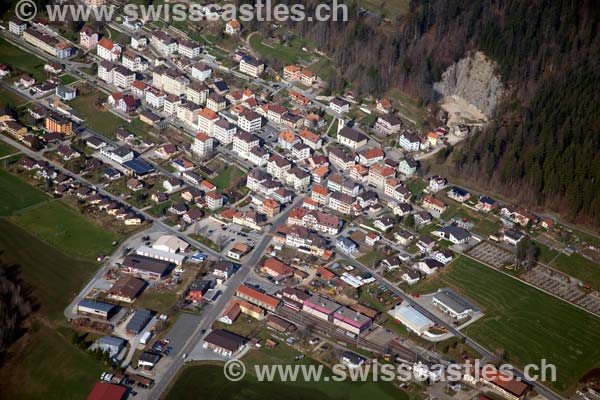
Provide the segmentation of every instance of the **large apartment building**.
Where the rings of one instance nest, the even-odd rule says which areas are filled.
[[[190,83],[189,79],[185,77],[182,73],[174,69],[158,68],[153,71],[153,86],[176,96],[180,96],[186,93],[186,90]]]
[[[74,50],[71,45],[45,33],[40,32],[32,28],[30,28],[23,31],[23,37],[26,42],[60,59],[69,58]]]

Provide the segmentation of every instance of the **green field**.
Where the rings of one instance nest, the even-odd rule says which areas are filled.
[[[582,281],[596,289],[600,289],[600,266],[588,259],[578,254],[568,255],[559,252],[539,242],[535,242],[538,249],[538,261]]]
[[[26,103],[27,99],[11,91],[7,90],[3,88],[0,88],[0,107],[5,107],[7,106],[14,110],[16,108]]]
[[[0,197],[0,216],[9,216],[19,210],[50,200],[50,197],[43,192],[27,184],[27,183],[3,169],[0,169],[0,193],[3,193]]]
[[[43,71],[44,61],[27,52],[24,51],[16,47],[4,39],[0,39],[0,60],[12,70],[11,76],[19,77],[19,72],[24,72],[30,74],[38,81],[45,79],[45,74]]]
[[[64,85],[68,85],[77,81],[78,81],[78,78],[68,74],[67,74],[60,76],[61,83]]]
[[[14,154],[18,152],[18,150],[11,146],[2,142],[0,142],[0,157],[4,157],[9,155]]]
[[[302,48],[305,44],[302,40],[296,39],[292,40],[291,46],[283,45],[276,45],[272,46],[263,43],[264,37],[258,33],[252,35],[250,39],[250,44],[252,48],[263,56],[263,57],[275,59],[287,64],[296,64],[300,59],[309,59],[309,53],[303,51]]]
[[[541,359],[545,359],[557,366],[557,382],[547,383],[556,390],[563,392],[572,389],[573,385],[590,369],[600,367],[600,320],[564,302],[547,295],[516,280],[488,268],[473,260],[463,256],[458,258],[447,270],[432,278],[411,288],[411,293],[427,293],[444,286],[453,287],[482,307],[486,316],[464,329],[466,334],[491,351],[502,349],[506,351],[509,362],[522,366],[529,363],[539,364]]]
[[[70,104],[85,120],[85,125],[97,132],[110,138],[114,138],[115,131],[120,127],[127,125],[126,121],[107,111],[103,111],[96,103],[101,94],[97,92],[89,92],[80,95],[70,102]]]
[[[344,400],[363,399],[380,400],[393,399],[404,400],[408,398],[407,394],[395,388],[389,383],[307,382],[302,380],[298,382],[275,382],[261,383],[252,375],[248,374],[239,382],[230,382],[224,377],[222,367],[214,365],[197,365],[199,366],[186,367],[178,377],[165,398],[167,400],[175,400],[198,399],[199,388],[206,393],[210,393],[210,398],[214,400],[261,400],[266,399],[307,400],[311,399],[334,400]]]
[[[238,167],[230,165],[225,169],[215,178],[211,181],[220,191],[230,188],[238,179],[244,175],[244,172],[239,169]]]
[[[94,263],[75,259],[67,256],[4,219],[0,218],[0,259],[9,264],[20,265],[23,279],[33,287],[34,295],[40,307],[27,334],[18,342],[14,354],[10,354],[6,365],[0,372],[0,381],[4,382],[2,391],[6,398],[17,399],[80,399],[85,397],[102,370],[93,357],[78,348],[71,343],[72,332],[67,326],[62,312],[74,294],[78,291],[94,272],[96,268]]]
[[[548,265],[580,280],[596,289],[600,289],[600,265],[597,264],[578,254],[568,255],[564,254],[560,254]]]
[[[107,254],[112,252],[111,242],[120,238],[109,231],[91,223],[86,220],[74,210],[60,201],[55,201],[46,205],[29,210],[12,217],[11,221],[20,226],[35,236],[71,256],[93,260],[101,253]]]

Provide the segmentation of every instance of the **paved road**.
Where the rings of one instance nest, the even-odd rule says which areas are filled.
[[[299,197],[283,211],[273,222],[272,228],[264,234],[261,240],[243,263],[242,267],[226,282],[227,288],[215,302],[205,307],[202,313],[202,319],[185,344],[181,349],[175,349],[176,353],[171,365],[167,368],[165,373],[156,378],[155,384],[147,399],[153,400],[157,400],[165,390],[177,374],[185,361],[182,356],[185,352],[189,354],[200,341],[204,334],[210,327],[215,320],[222,315],[230,300],[234,295],[237,288],[247,277],[253,267],[260,259],[264,251],[271,241],[273,235],[276,227],[284,222],[291,211],[300,204],[303,199]]]

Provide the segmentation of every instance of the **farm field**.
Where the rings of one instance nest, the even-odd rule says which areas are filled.
[[[8,66],[12,71],[11,76],[19,77],[19,72],[24,72],[30,74],[37,80],[43,80],[45,77],[43,70],[44,61],[20,49],[4,39],[0,39],[0,58],[4,64]]]
[[[244,173],[238,167],[234,166],[229,166],[224,170],[216,177],[212,181],[213,185],[214,183],[220,191],[230,188],[239,178],[243,176]]]
[[[302,400],[306,399],[341,400],[348,400],[368,398],[381,400],[394,399],[404,400],[408,399],[408,395],[388,383],[311,382],[270,382],[266,384],[259,382],[255,377],[248,374],[239,382],[230,382],[224,377],[222,367],[215,365],[199,365],[185,368],[174,382],[165,398],[167,400],[176,399],[180,400],[197,399],[197,388],[201,387],[211,394],[211,398],[215,400],[261,400],[266,398],[273,399]]]
[[[2,142],[0,142],[0,157],[4,157],[9,155],[14,154],[18,152],[18,150],[11,146]]]
[[[107,111],[102,110],[99,106],[96,105],[97,101],[100,96],[99,92],[91,91],[85,92],[86,88],[80,89],[82,92],[79,96],[70,102],[70,104],[85,120],[85,125],[91,127],[97,132],[110,138],[114,138],[114,133],[119,127],[127,125],[127,122],[115,115]]]
[[[292,46],[280,45],[274,45],[274,46],[263,44],[264,39],[262,35],[257,33],[252,35],[250,39],[250,44],[254,50],[261,54],[264,57],[275,59],[287,64],[292,64],[297,63],[300,59],[309,59],[309,53],[304,52],[301,47],[305,44],[301,40],[297,39],[292,40]]]
[[[50,200],[50,197],[40,190],[29,185],[18,177],[14,176],[4,169],[0,169],[0,193],[3,193],[0,197],[0,216],[9,216],[19,210]]]
[[[575,278],[580,280],[598,290],[600,290],[600,266],[580,255],[576,254],[568,255],[560,253],[539,242],[535,242],[539,251],[538,256],[538,261]]]
[[[94,263],[72,258],[41,241],[5,219],[0,218],[0,258],[7,264],[20,266],[23,279],[33,288],[33,294],[41,308],[29,320],[31,325],[25,335],[12,347],[6,365],[0,371],[0,382],[10,382],[2,387],[3,394],[12,399],[84,399],[101,371],[100,366],[93,357],[71,343],[72,332],[64,320],[63,311],[71,298],[95,271],[96,267]]]
[[[585,283],[590,285],[594,288],[600,290],[600,266],[580,255],[576,254],[571,255],[561,254],[548,264],[548,265],[575,278],[579,279]]]
[[[484,309],[485,316],[465,329],[465,333],[490,350],[502,349],[507,353],[508,361],[520,366],[530,363],[539,363],[543,358],[557,366],[557,382],[547,384],[559,392],[567,392],[588,370],[600,366],[600,350],[597,345],[600,341],[600,320],[568,304],[543,293],[516,280],[490,269],[471,259],[461,256],[448,268],[437,276],[411,288],[411,293],[428,293],[441,287],[448,286],[455,288]]]
[[[19,107],[27,102],[28,100],[12,91],[10,91],[4,88],[0,88],[0,107],[5,107],[7,106],[14,110],[15,108]]]
[[[106,230],[87,221],[74,210],[60,201],[54,201],[48,204],[27,211],[11,218],[11,222],[23,228],[35,236],[71,256],[91,260],[95,259],[100,253],[109,254],[112,248],[111,243],[120,237]]]

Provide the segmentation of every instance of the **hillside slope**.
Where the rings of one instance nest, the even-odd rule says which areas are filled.
[[[553,209],[580,223],[600,226],[600,167],[598,82],[600,38],[599,27],[600,9],[594,0],[412,0],[408,14],[390,23],[359,13],[356,6],[351,7],[351,20],[346,24],[304,22],[291,26],[302,35],[314,40],[318,48],[329,53],[343,74],[330,78],[329,86],[332,91],[343,90],[350,82],[358,94],[380,94],[393,85],[428,102],[434,99],[433,83],[439,81],[445,69],[472,51],[481,51],[497,63],[507,93],[497,108],[496,122],[480,135],[470,140],[460,154],[455,155],[455,172],[515,199],[525,204]]]

